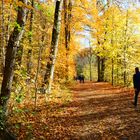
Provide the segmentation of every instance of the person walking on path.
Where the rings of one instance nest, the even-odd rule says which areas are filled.
[[[84,79],[85,79],[84,75],[81,75],[81,82],[84,83]]]
[[[80,83],[84,83],[84,80],[85,78],[83,74],[80,74],[78,80],[79,78],[79,81]]]
[[[139,96],[140,88],[140,74],[139,69],[137,66],[135,69],[135,74],[133,76],[133,82],[135,91],[134,102],[135,108],[137,106],[138,94]]]

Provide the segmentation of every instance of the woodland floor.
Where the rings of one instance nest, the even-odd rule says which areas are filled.
[[[20,122],[17,115],[17,121],[15,121],[16,114],[11,115],[9,120],[13,123],[10,128],[17,136],[19,140],[140,140],[140,103],[136,109],[132,104],[133,98],[133,90],[125,88],[114,87],[107,83],[95,83],[87,82],[83,84],[77,83],[71,90],[72,95],[73,99],[66,102],[60,103],[56,103],[49,105],[43,104],[38,107],[37,111],[33,111],[31,107],[26,108],[24,113],[22,112],[20,116]]]

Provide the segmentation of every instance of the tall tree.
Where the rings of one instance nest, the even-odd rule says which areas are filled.
[[[71,18],[72,6],[72,1],[70,0],[64,0],[64,21],[65,35],[65,41],[66,55],[66,80],[70,79],[69,78],[68,74],[69,76],[69,63],[68,65],[69,61],[69,56],[70,42],[70,36],[71,30],[70,32],[71,27],[70,29],[71,22]]]
[[[52,34],[52,39],[51,44],[49,57],[49,61],[47,63],[46,68],[46,72],[44,78],[44,84],[47,84],[48,91],[46,92],[50,93],[51,91],[52,81],[53,83],[54,72],[55,64],[57,55],[58,47],[59,37],[60,33],[61,21],[61,12],[62,8],[63,0],[57,0],[56,3],[54,17],[54,22]]]
[[[89,73],[90,77],[90,81],[92,81],[92,56],[93,54],[91,44],[89,39],[90,52],[89,50],[89,58],[88,56],[89,60],[90,69],[89,71],[90,75]]]
[[[30,77],[32,65],[32,58],[33,46],[32,42],[33,28],[33,24],[34,12],[32,8],[30,14],[30,19],[29,32],[29,41],[30,49],[28,50],[27,59],[28,57],[27,61],[28,59],[27,65],[27,69],[28,77]],[[33,3],[31,4],[33,8],[34,6],[34,0],[30,1]],[[29,82],[29,79],[28,80]]]
[[[24,31],[24,27],[26,22],[27,14],[27,8],[19,6],[18,5],[18,9],[17,20],[16,21],[19,26],[15,26],[13,31],[10,36],[6,50],[6,55],[4,71],[3,79],[2,84],[0,98],[0,136],[2,140],[4,140],[6,139],[5,132],[4,134],[6,128],[5,125],[7,109],[7,104],[10,97],[11,92],[11,88],[13,79],[14,71],[15,59],[17,51],[17,49],[22,38]],[[19,0],[19,2],[23,3],[23,4],[27,5],[28,0]]]
[[[124,32],[124,40],[123,53],[123,58],[124,56],[123,60],[124,58],[123,62],[124,64],[122,65],[124,65],[123,69],[124,69],[123,77],[124,85],[126,85],[127,73],[126,68],[127,70],[127,63],[126,58],[126,54],[128,46],[128,39],[127,35],[128,25],[128,11],[127,9],[126,16],[126,20]]]
[[[1,54],[0,52],[1,58],[1,69],[2,67],[1,71],[3,72],[4,65],[5,61],[5,53],[4,40],[5,33],[3,32],[5,31],[4,26],[4,0],[2,0],[1,3],[1,47],[0,45],[1,49],[0,47]]]

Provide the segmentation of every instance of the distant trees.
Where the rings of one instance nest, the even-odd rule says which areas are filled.
[[[140,58],[137,54],[139,52],[138,48],[138,44],[139,42],[137,39],[139,35],[139,28],[138,30],[139,21],[137,15],[138,11],[135,7],[135,9],[128,8],[130,7],[128,6],[132,4],[132,2],[124,1],[123,2],[113,1],[108,0],[107,2],[97,1],[93,1],[89,3],[82,1],[82,8],[85,12],[85,15],[87,15],[87,18],[83,21],[81,21],[84,25],[88,26],[88,31],[90,32],[91,36],[91,44],[93,44],[93,49],[94,53],[97,57],[97,71],[96,75],[98,76],[97,81],[109,81],[113,84],[120,84],[125,86],[133,84],[132,83],[132,78],[130,73],[134,73],[133,72],[134,67],[139,65],[139,62],[135,59],[133,55],[136,54],[137,59],[139,60]],[[123,10],[124,3],[125,3],[129,4]],[[92,9],[91,10],[91,5],[94,5]],[[83,26],[83,31],[84,29],[85,26]]]
[[[95,81],[98,80],[94,78],[97,77],[97,73],[96,69],[97,65],[97,59],[95,53],[94,54],[93,49],[91,45],[90,48],[86,48],[81,50],[81,53],[80,51],[76,58],[76,60],[77,66],[76,64],[77,71],[77,75],[80,75],[81,73],[85,75],[86,79],[91,81],[93,80]]]

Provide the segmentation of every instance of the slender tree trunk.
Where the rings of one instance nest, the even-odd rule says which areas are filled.
[[[101,82],[101,70],[100,65],[101,67],[100,61],[101,63],[100,58],[101,57],[97,56],[98,69],[97,72],[98,70],[98,82]]]
[[[69,80],[69,56],[70,42],[70,30],[71,18],[72,4],[71,0],[64,0],[63,4],[64,2],[64,21],[65,27],[64,25],[65,29],[65,41],[66,55],[66,80]]]
[[[111,76],[112,81],[112,85],[114,85],[114,59],[112,57],[112,74],[111,72],[112,78]]]
[[[89,64],[90,68],[89,72],[91,73],[89,73],[90,77],[90,81],[92,81],[92,48],[90,44],[90,39],[89,41],[90,50],[89,55]]]
[[[68,40],[69,46],[70,48],[71,35],[71,27],[72,13],[72,0],[69,0],[68,9]]]
[[[16,21],[19,25],[21,29],[20,31],[17,26],[14,29],[11,35],[10,36],[6,50],[6,54],[5,65],[3,78],[1,90],[0,99],[0,110],[1,108],[0,115],[0,137],[4,137],[3,138],[2,140],[5,140],[5,136],[3,135],[5,130],[5,124],[7,108],[7,104],[10,97],[12,84],[13,80],[14,72],[15,59],[17,51],[17,47],[19,46],[19,42],[20,42],[24,32],[24,27],[26,22],[27,10],[26,8],[22,7],[18,7],[17,21]],[[25,4],[27,4],[27,0],[19,0],[19,2],[21,2]]]
[[[98,56],[97,55],[98,68],[98,82],[102,82],[106,80],[104,78],[105,72],[105,58],[101,58]]]
[[[41,44],[40,41],[38,43],[39,49],[38,60],[36,73],[35,78],[35,109],[37,105],[37,98],[38,84],[38,78],[40,70],[41,64],[41,56],[43,49],[45,41],[44,43],[45,39],[46,41],[45,34],[43,31],[41,39],[39,37],[38,40],[42,40],[41,41]],[[45,27],[46,23],[47,22],[43,23],[42,29],[43,28],[45,31],[46,25]],[[41,14],[40,12],[40,17],[42,17]],[[41,22],[41,19],[40,20]]]
[[[106,58],[104,57],[102,58],[101,59],[101,70],[100,68],[101,75],[100,79],[101,81],[105,81],[104,74],[105,76],[105,64]],[[107,27],[108,29],[108,23],[106,22],[105,27],[105,31],[104,35],[105,33],[104,39],[104,43],[105,43],[107,39],[106,39],[108,32]],[[109,8],[111,3],[110,2],[112,1],[108,0],[107,1],[107,10]],[[106,21],[107,21],[109,20],[107,17]],[[104,12],[105,14],[105,10],[104,8]],[[105,50],[104,46],[103,49],[104,50]]]
[[[113,12],[112,21],[112,32],[111,39],[112,53],[115,54],[113,53],[114,51],[114,10],[111,12]],[[111,79],[113,79],[111,81],[113,86],[114,84],[114,58],[113,57],[115,56],[113,56],[111,60],[112,66],[112,75],[111,73],[112,77]],[[110,5],[110,0],[108,0],[108,1]]]
[[[66,71],[65,69],[66,75],[66,82],[68,79],[68,70],[69,72],[68,63],[68,53],[69,49],[68,38],[68,4],[67,0],[64,0],[63,4],[64,6],[64,21],[65,35],[65,41],[66,55]]]
[[[90,81],[92,81],[92,61],[90,57]]]
[[[61,13],[63,0],[57,0],[56,3],[54,18],[54,22],[52,34],[52,38],[50,52],[49,60],[46,66],[46,73],[44,79],[44,83],[48,85],[48,93],[52,92],[51,91],[52,82],[53,82],[54,71],[56,59],[58,48],[58,44],[60,32],[61,20]]]
[[[68,48],[68,7],[67,0],[64,0],[63,4],[64,6],[64,21],[65,35],[65,48]]]
[[[123,59],[124,63],[124,71],[123,75],[124,87],[126,85],[127,73],[126,71],[127,67],[126,57],[127,47],[127,32],[128,28],[127,30],[128,26],[128,11],[127,9],[126,18],[126,22],[124,34],[124,40],[125,38],[124,42],[124,46],[123,50],[124,48],[123,52],[124,60]]]
[[[39,48],[38,60],[36,73],[35,80],[35,109],[37,105],[37,98],[38,84],[38,77],[40,70],[40,66],[41,56],[43,45],[43,40],[41,45],[39,44],[40,47]]]
[[[118,86],[119,80],[119,63],[118,58],[119,58],[117,54],[117,69],[116,74],[117,72],[116,82]]]
[[[69,52],[70,48],[71,34],[71,20],[72,14],[71,16],[72,12],[72,2],[73,1],[69,0],[68,7],[68,24],[67,22],[68,33],[67,38],[68,42],[67,40],[68,45],[66,49],[66,54],[67,62],[66,66],[67,70],[67,80],[69,80]]]
[[[101,61],[101,80],[102,82],[106,80],[104,80],[105,66],[105,58],[102,58]]]
[[[32,48],[33,50],[32,40],[33,28],[33,24],[34,12],[32,8],[31,10],[30,17],[30,21],[29,34],[29,44],[31,48],[28,50],[27,59],[27,70],[28,78],[29,76],[30,77],[32,66],[32,50],[33,52]],[[34,6],[34,0],[30,1],[33,3],[31,4],[33,8]],[[30,81],[30,78],[29,77],[28,82]]]
[[[127,79],[126,70],[126,50],[124,50],[124,67],[123,71],[124,70],[123,75],[124,87],[126,84],[126,77]]]
[[[1,49],[0,47],[1,55],[0,53],[1,57],[1,71],[3,74],[3,71],[5,63],[5,46],[4,48],[5,42],[4,44],[5,37],[4,39],[5,34],[4,23],[4,0],[2,0],[1,3],[1,47],[0,45]]]
[[[6,46],[8,43],[10,32],[10,27],[11,19],[12,9],[13,5],[11,3],[10,5],[9,13],[8,20],[8,24],[6,30],[6,38],[5,36],[6,40],[5,38],[6,42]]]

